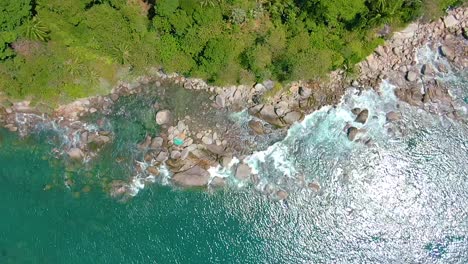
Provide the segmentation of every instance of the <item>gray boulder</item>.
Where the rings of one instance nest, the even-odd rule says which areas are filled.
[[[408,71],[406,75],[406,79],[410,82],[413,82],[417,80],[419,76],[417,72],[412,71]]]
[[[177,173],[172,177],[172,180],[174,184],[182,187],[202,187],[207,186],[209,182],[210,176],[209,172],[202,168],[198,166],[195,166],[185,171]]]
[[[294,111],[286,114],[283,118],[284,121],[288,124],[292,124],[298,121],[302,118],[302,114],[300,112]]]
[[[450,60],[454,60],[455,56],[455,51],[450,47],[444,45],[440,47],[440,51],[441,55],[449,59]]]
[[[269,123],[273,125],[279,126],[281,127],[285,125],[281,122],[281,121],[277,115],[273,106],[271,105],[267,105],[263,107],[258,115],[258,117]]]
[[[161,110],[163,111],[159,111],[156,115],[156,123],[159,125],[167,124],[171,122],[171,112],[168,110]]]
[[[445,27],[450,28],[455,26],[460,22],[452,15],[450,15],[448,16],[443,19],[445,26]]]
[[[360,112],[357,117],[356,116],[355,122],[362,123],[362,124],[366,123],[367,119],[368,119],[369,111],[366,109],[365,109],[361,111]]]

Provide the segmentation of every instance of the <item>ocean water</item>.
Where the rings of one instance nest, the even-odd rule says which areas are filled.
[[[160,131],[150,123],[154,113],[141,106],[155,103],[148,98],[132,97],[120,102],[106,124],[116,135],[116,141],[104,150],[99,158],[84,165],[65,162],[55,156],[61,141],[60,132],[45,130],[23,139],[4,130],[0,131],[0,263],[330,263],[468,263],[468,128],[466,120],[453,120],[425,112],[400,101],[394,96],[392,83],[384,82],[378,92],[349,90],[337,107],[327,106],[306,117],[304,121],[293,126],[283,140],[245,159],[259,175],[255,183],[239,183],[232,175],[232,168],[213,169],[212,173],[227,176],[229,184],[225,189],[215,191],[181,190],[162,182],[148,185],[129,201],[123,203],[106,196],[106,184],[114,179],[128,179],[132,174],[132,162],[139,154],[135,147],[147,134],[156,135]],[[459,113],[466,113],[468,94],[466,72],[440,76],[440,80],[450,85]],[[369,121],[364,125],[355,123],[351,109],[356,107],[369,109]],[[362,129],[356,142],[348,141],[344,129],[348,124]],[[400,121],[388,123],[385,116],[388,111],[398,111],[403,115]],[[276,196],[278,190],[288,191],[289,195],[285,201],[279,201]],[[313,182],[320,186],[318,193],[306,185]]]

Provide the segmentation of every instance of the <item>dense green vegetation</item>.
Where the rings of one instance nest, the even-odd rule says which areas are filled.
[[[311,79],[323,76],[330,70],[342,67],[351,70],[355,64],[369,54],[384,39],[378,33],[386,23],[397,28],[425,13],[438,16],[447,6],[457,4],[457,0],[242,0],[158,0],[154,1],[134,0],[76,0],[72,1],[54,0],[0,0],[0,89],[9,96],[17,98],[31,97],[36,100],[56,102],[105,92],[119,79],[132,75],[143,74],[151,66],[161,66],[168,72],[178,72],[188,76],[198,76],[216,84],[239,83],[251,83],[257,80],[270,79],[285,81],[296,79]]]

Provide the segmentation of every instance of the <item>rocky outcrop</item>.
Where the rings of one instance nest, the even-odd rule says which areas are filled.
[[[172,180],[175,185],[183,187],[203,187],[207,186],[210,178],[208,171],[198,166],[194,166],[186,171],[177,173],[172,177]]]
[[[417,22],[410,25],[403,31],[395,33],[393,37],[382,46],[378,47],[375,52],[364,61],[359,64],[360,75],[356,82],[365,87],[376,87],[384,79],[397,86],[396,95],[402,100],[433,113],[454,117],[457,110],[453,107],[452,100],[447,89],[439,80],[438,76],[446,74],[449,66],[454,72],[468,68],[468,59],[466,47],[466,40],[463,35],[468,24],[468,13],[465,7],[448,11],[448,15],[442,19],[426,24]],[[423,49],[429,49],[440,54],[449,61],[450,66],[441,61],[435,61],[431,63],[423,63],[419,60],[417,52]]]

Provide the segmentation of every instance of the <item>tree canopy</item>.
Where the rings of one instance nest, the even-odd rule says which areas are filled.
[[[217,84],[249,83],[266,79],[282,81],[320,78],[331,70],[344,66],[348,69],[368,55],[384,39],[375,33],[385,25],[397,28],[422,15],[439,15],[446,7],[462,2],[458,0],[266,0],[259,1],[249,0],[77,0],[71,1],[55,0],[17,0],[13,1],[0,1],[0,90],[12,96],[20,97],[31,96],[40,100],[65,100],[106,91],[117,80],[128,74],[143,74],[151,66],[160,66],[168,72],[176,72],[189,76],[200,77]]]

